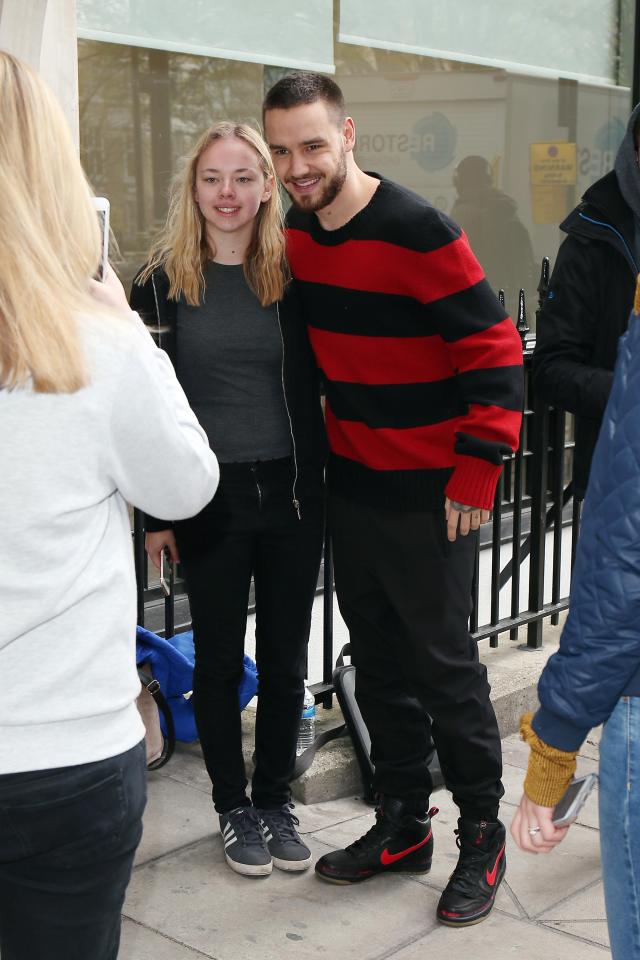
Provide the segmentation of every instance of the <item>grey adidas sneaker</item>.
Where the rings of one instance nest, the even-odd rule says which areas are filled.
[[[310,866],[312,858],[311,852],[301,839],[295,828],[300,822],[291,811],[291,805],[287,804],[280,808],[271,810],[263,809],[259,811],[260,821],[268,849],[274,864],[277,868],[287,871],[304,871]]]
[[[220,815],[220,828],[223,841],[226,861],[233,870],[246,876],[260,876],[269,875],[272,871],[272,858],[265,840],[258,811],[253,806],[242,806]]]

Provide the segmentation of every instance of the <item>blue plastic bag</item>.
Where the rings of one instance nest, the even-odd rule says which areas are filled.
[[[152,675],[158,680],[173,715],[177,740],[191,742],[198,739],[191,696],[184,696],[191,693],[193,686],[194,652],[193,632],[189,631],[164,639],[138,625],[136,633],[136,664],[150,663]],[[258,685],[256,665],[252,659],[244,655],[244,672],[239,688],[239,704],[241,711],[257,692]],[[165,734],[164,725],[161,717],[161,725]]]

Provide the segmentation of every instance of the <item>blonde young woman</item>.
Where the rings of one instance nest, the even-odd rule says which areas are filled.
[[[13,57],[0,52],[0,505],[0,955],[6,960],[115,960],[118,950],[121,907],[141,829],[145,795],[144,730],[134,703],[140,688],[135,667],[135,589],[127,501],[149,511],[186,517],[202,508],[216,490],[218,467],[165,355],[155,347],[139,318],[130,313],[121,285],[112,274],[103,285],[90,280],[99,261],[100,237],[90,193],[62,114],[52,94],[32,71]]]
[[[221,463],[221,483],[217,496],[196,518],[178,523],[170,512],[147,520],[147,552],[156,565],[164,547],[182,564],[189,596],[195,643],[194,702],[196,721],[229,866],[246,877],[270,874],[272,865],[291,872],[308,868],[312,856],[296,832],[289,789],[302,704],[311,608],[318,575],[322,538],[324,437],[314,363],[292,291],[288,289],[281,207],[270,156],[260,136],[248,125],[221,122],[199,138],[175,187],[166,226],[133,288],[131,300],[171,354],[180,381]],[[255,582],[256,646],[259,686],[255,739],[255,768],[249,800],[242,752],[238,686],[241,677],[251,576]]]

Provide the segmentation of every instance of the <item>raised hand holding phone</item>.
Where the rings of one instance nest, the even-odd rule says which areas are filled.
[[[89,280],[89,290],[93,298],[102,305],[121,313],[128,314],[131,312],[123,286],[113,269],[109,266],[107,266],[103,282],[92,279]]]

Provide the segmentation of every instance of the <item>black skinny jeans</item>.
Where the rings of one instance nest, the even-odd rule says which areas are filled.
[[[241,678],[251,575],[255,584],[256,624],[256,658],[259,684],[255,734],[256,766],[252,782],[252,802],[257,807],[271,809],[288,803],[303,696],[311,612],[320,562],[323,534],[323,496],[300,496],[300,520],[292,502],[293,469],[290,457],[279,460],[221,465],[221,484],[212,502],[196,518],[176,523],[175,529],[190,602],[195,644],[194,698],[195,717],[216,810],[221,813],[248,803],[242,748],[238,687]]]
[[[350,632],[352,660],[356,668],[356,697],[372,740],[372,759],[375,765],[374,790],[426,806],[433,783],[427,765],[434,739],[446,785],[465,818],[477,821],[497,817],[499,801],[503,794],[501,744],[485,668],[479,661],[477,646],[468,632],[477,532],[448,543],[444,512],[404,512],[371,507],[334,496],[329,505],[336,589],[340,610]]]

